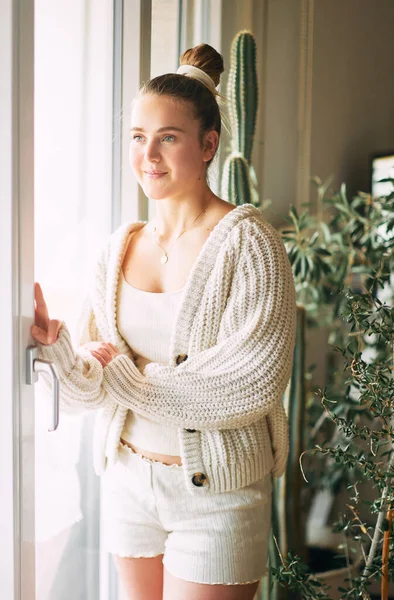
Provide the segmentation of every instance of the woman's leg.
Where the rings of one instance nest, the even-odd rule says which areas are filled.
[[[128,600],[162,600],[163,596],[163,566],[162,562],[163,554],[154,557],[128,558],[114,557],[116,566],[120,580],[126,592],[126,596]]]
[[[168,533],[162,527],[158,516],[154,491],[152,486],[151,463],[128,449],[119,447],[119,461],[108,469],[103,477],[102,482],[103,546],[113,557],[127,600],[162,600],[163,580],[163,554]]]
[[[259,584],[259,581],[253,583],[238,585],[228,585],[216,584],[216,585],[196,583],[180,579],[172,575],[164,568],[164,573],[163,600],[200,600],[253,600]]]

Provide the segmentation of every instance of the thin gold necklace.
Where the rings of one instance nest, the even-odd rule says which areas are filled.
[[[166,252],[162,246],[161,246],[157,240],[156,231],[156,226],[152,225],[153,232],[153,236],[154,240],[159,247],[160,247],[163,252],[163,254],[160,259],[161,264],[165,264],[169,261],[168,255],[171,251],[175,245],[178,240],[185,231],[189,230],[193,226],[195,222],[206,209],[211,199],[212,198],[210,198],[202,210],[197,216],[194,220],[189,228],[182,230],[182,231],[177,237],[174,243],[168,252]]]

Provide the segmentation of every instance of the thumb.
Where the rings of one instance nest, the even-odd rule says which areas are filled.
[[[55,343],[58,337],[58,333],[61,328],[62,325],[61,321],[57,320],[50,320],[48,326],[48,331],[47,336],[48,342],[46,342],[50,344]]]
[[[39,327],[35,325],[33,325],[30,330],[32,335],[33,339],[44,345],[48,345],[49,344],[48,339],[48,333]]]

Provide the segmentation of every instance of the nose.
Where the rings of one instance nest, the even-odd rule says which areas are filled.
[[[150,140],[152,141],[147,141],[145,145],[145,158],[147,162],[159,162],[160,158],[160,154],[158,145],[156,141],[154,140]]]

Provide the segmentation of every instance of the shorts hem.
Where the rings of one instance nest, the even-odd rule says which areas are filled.
[[[234,582],[222,581],[210,582],[193,580],[185,577],[183,577],[178,574],[173,573],[167,566],[163,560],[164,566],[169,573],[175,577],[188,582],[201,584],[208,585],[245,585],[253,583],[260,582],[263,577],[267,574],[267,571],[262,574],[258,579],[249,580],[240,582]]]
[[[137,555],[134,554],[115,551],[108,550],[108,553],[112,555],[116,556],[120,558],[151,558],[159,556],[164,554],[164,552],[152,553],[137,554]]]

